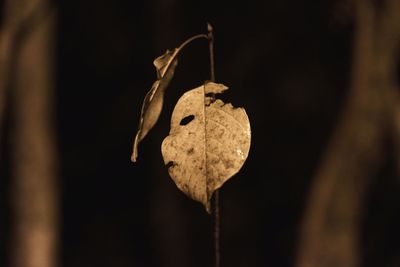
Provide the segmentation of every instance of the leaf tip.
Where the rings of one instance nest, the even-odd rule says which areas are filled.
[[[137,134],[134,141],[132,154],[131,157],[131,162],[136,163],[138,155],[138,143],[139,135]]]

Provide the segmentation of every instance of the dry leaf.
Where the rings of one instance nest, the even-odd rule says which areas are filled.
[[[174,74],[175,69],[177,64],[177,60],[175,56],[177,49],[175,49],[174,52],[167,50],[165,54],[155,59],[153,63],[156,68],[157,72],[157,81],[154,82],[150,91],[146,95],[143,103],[141,112],[140,121],[137,133],[135,137],[131,159],[135,163],[138,155],[138,145],[142,139],[146,136],[150,129],[154,126],[158,119],[162,110],[164,93]]]
[[[170,134],[164,140],[162,144],[162,152],[165,164],[169,166],[168,171],[178,188],[190,197],[204,204],[208,212],[210,212],[210,200],[214,191],[219,188],[230,178],[240,170],[248,155],[251,138],[250,123],[244,108],[234,108],[230,103],[226,104],[218,99],[214,102],[206,94],[215,93],[221,93],[228,88],[224,85],[211,82],[186,92],[178,101],[172,114]]]

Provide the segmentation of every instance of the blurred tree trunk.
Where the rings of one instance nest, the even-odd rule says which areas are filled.
[[[57,174],[57,158],[53,117],[55,112],[53,106],[55,102],[54,91],[54,41],[55,11],[47,0],[7,0],[4,7],[4,19],[1,32],[1,68],[0,101],[4,98],[5,92],[9,90],[10,99],[7,103],[11,106],[12,116],[11,139],[12,179],[11,184],[12,226],[10,264],[14,267],[56,267],[57,237],[57,209],[58,205],[56,180]],[[2,114],[0,109],[0,120]]]
[[[6,81],[7,77],[6,70],[7,61],[8,49],[8,40],[5,39],[5,35],[1,34],[0,35],[0,88],[0,143],[2,140],[4,128],[4,127],[3,123],[5,114],[4,115],[6,108],[6,95],[7,97],[6,88]]]
[[[10,35],[11,30],[9,24],[6,19],[1,20],[0,35],[0,142],[2,141],[4,128],[4,120],[7,101],[6,100],[7,96],[7,92],[9,79],[8,80],[9,74],[9,62],[11,46]]]
[[[384,159],[384,142],[393,134],[395,109],[398,102],[395,73],[399,48],[400,0],[389,0],[383,1],[382,6],[374,6],[373,1],[354,0],[355,24],[355,35],[353,47],[353,59],[352,78],[347,101],[340,120],[331,138],[328,148],[316,174],[311,190],[302,225],[298,249],[297,267],[355,267],[360,266],[360,229],[364,197],[368,190],[368,186]],[[399,136],[395,136],[395,140],[399,140]]]

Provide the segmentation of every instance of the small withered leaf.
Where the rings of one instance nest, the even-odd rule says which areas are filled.
[[[210,82],[186,92],[178,101],[174,109],[171,120],[171,127],[169,135],[164,140],[161,147],[165,165],[169,162],[174,162],[173,167],[168,168],[169,173],[179,189],[191,198],[202,203],[210,213],[210,200],[214,191],[221,187],[224,183],[240,170],[248,155],[250,147],[251,137],[250,123],[244,108],[234,108],[230,103],[226,104],[219,99],[211,101],[211,97],[205,95],[210,93],[215,94],[221,93],[228,89],[225,85]],[[181,123],[188,118],[192,120],[188,123]]]
[[[156,68],[157,74],[157,80],[153,84],[150,90],[146,95],[142,105],[141,114],[137,133],[135,137],[131,159],[134,162],[136,162],[138,155],[138,145],[143,139],[155,124],[159,117],[162,109],[164,96],[165,91],[173,77],[175,69],[177,65],[177,60],[175,56],[177,49],[173,51],[167,50],[163,55],[155,59],[153,63]]]

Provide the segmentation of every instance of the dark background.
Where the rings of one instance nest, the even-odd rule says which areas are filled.
[[[167,50],[176,47],[188,37],[206,31],[206,22],[213,23],[215,33],[216,80],[231,87],[222,99],[246,109],[252,126],[252,144],[249,156],[241,171],[223,186],[222,193],[222,266],[293,266],[299,228],[313,176],[342,106],[349,82],[352,50],[353,26],[350,8],[345,1],[200,1],[160,0],[142,1],[70,0],[56,2],[59,12],[57,46],[57,135],[60,160],[61,214],[61,262],[64,267],[97,266],[211,266],[213,259],[212,219],[200,204],[191,200],[176,188],[163,163],[160,148],[163,138],[168,135],[170,115],[179,96],[209,79],[207,41],[201,40],[187,47],[182,54],[175,76],[167,91],[164,109],[159,121],[140,146],[137,165],[129,162],[133,139],[137,129],[142,101],[156,77],[152,61]],[[400,254],[400,181],[395,174],[391,155],[375,180],[366,200],[363,223],[360,227],[362,237],[363,266],[387,266]],[[1,208],[0,230],[5,238],[1,238],[1,266],[7,266],[8,240],[7,230],[11,226],[7,192],[10,179],[5,178],[0,180]],[[7,173],[7,161],[5,161],[2,173]]]

